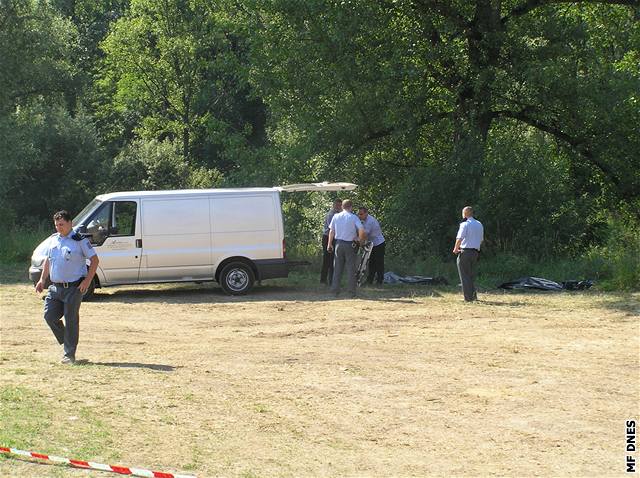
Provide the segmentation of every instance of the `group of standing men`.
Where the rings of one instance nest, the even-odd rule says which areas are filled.
[[[359,207],[357,215],[353,213],[353,205],[351,200],[336,199],[324,219],[322,244],[323,248],[323,259],[320,282],[331,285],[331,291],[337,296],[340,291],[340,282],[343,272],[346,271],[347,279],[347,293],[354,298],[356,293],[357,243],[362,247],[367,240],[372,242],[373,247],[369,261],[367,283],[371,284],[375,280],[377,284],[382,284],[384,273],[385,240],[379,222],[369,214],[367,207]]]
[[[363,246],[367,239],[372,242],[373,247],[369,261],[367,283],[371,284],[375,278],[377,284],[382,284],[384,276],[385,241],[379,222],[369,214],[367,207],[360,207],[357,216],[353,213],[353,206],[351,200],[336,199],[325,217],[322,237],[323,257],[320,280],[322,284],[331,284],[331,291],[338,296],[343,269],[347,274],[347,291],[352,298],[356,296],[356,267],[357,253],[356,242]],[[480,247],[484,239],[483,225],[474,218],[474,212],[472,206],[465,206],[462,211],[463,220],[460,224],[452,253],[457,255],[457,266],[465,302],[477,301],[477,291],[474,284]]]
[[[67,211],[59,211],[52,216],[56,230],[43,265],[41,277],[35,288],[37,292],[42,292],[50,280],[44,308],[44,317],[58,342],[63,346],[63,363],[74,364],[79,334],[79,311],[83,295],[90,286],[97,269],[99,260],[89,241],[73,230],[71,216]],[[368,283],[382,284],[384,273],[385,241],[379,222],[369,214],[367,207],[360,207],[357,215],[353,213],[353,205],[351,200],[336,199],[332,208],[325,217],[323,232],[323,259],[320,282],[331,285],[331,291],[337,296],[340,291],[341,275],[346,271],[348,284],[347,291],[350,297],[356,297],[356,276],[357,242],[362,247],[368,239],[373,244],[372,252],[369,261]],[[458,256],[457,263],[465,301],[478,300],[474,282],[480,246],[483,240],[483,225],[473,217],[473,209],[468,205],[462,211],[463,221],[460,225],[453,251]],[[87,259],[90,263],[88,270],[86,264]]]

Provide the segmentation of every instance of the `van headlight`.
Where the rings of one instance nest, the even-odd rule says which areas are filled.
[[[47,257],[49,248],[49,243],[52,236],[41,242],[35,249],[32,254],[31,259],[31,263],[32,267],[37,268],[41,268],[44,262]]]

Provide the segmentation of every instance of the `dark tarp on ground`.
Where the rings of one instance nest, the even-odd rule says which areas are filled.
[[[567,281],[560,283],[549,280],[548,279],[532,277],[525,277],[500,284],[498,288],[513,290],[523,290],[530,289],[550,291],[575,290],[584,290],[589,288],[593,285],[593,281],[589,280],[576,281],[576,280]]]
[[[387,272],[384,274],[384,278],[383,282],[386,284],[395,284],[399,283],[416,284],[444,285],[448,285],[448,281],[443,277],[436,277],[414,276],[401,276],[392,272]]]

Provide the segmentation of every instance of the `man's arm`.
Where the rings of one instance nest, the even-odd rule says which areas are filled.
[[[327,249],[328,252],[332,252],[333,250],[333,241],[335,237],[335,231],[332,227],[329,231],[329,233]]]
[[[468,223],[463,221],[460,225],[458,232],[456,236],[456,241],[452,252],[457,255],[460,251],[460,246],[462,241],[466,234],[466,228]]]
[[[460,244],[461,246],[462,239],[460,238],[461,239],[456,239],[454,246],[453,251],[454,254],[458,254],[460,251]]]
[[[84,294],[86,292],[90,285],[96,272],[99,262],[98,256],[95,255],[90,258],[90,264],[87,275],[84,280],[80,283],[79,287],[80,291]]]
[[[36,291],[36,292],[41,293],[44,289],[44,285],[49,277],[49,258],[47,257],[44,262],[42,271],[41,276],[35,287]]]

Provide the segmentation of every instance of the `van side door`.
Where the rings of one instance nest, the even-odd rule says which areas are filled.
[[[143,254],[140,272],[140,282],[147,282],[213,280],[209,199],[204,194],[202,197],[182,197],[178,196],[162,197],[143,197],[141,201],[141,222],[143,237]]]
[[[91,216],[86,227],[86,233],[94,247],[100,260],[99,267],[102,273],[101,282],[105,285],[137,283],[139,274],[142,248],[140,230],[139,204],[137,200],[116,200],[106,202]]]

